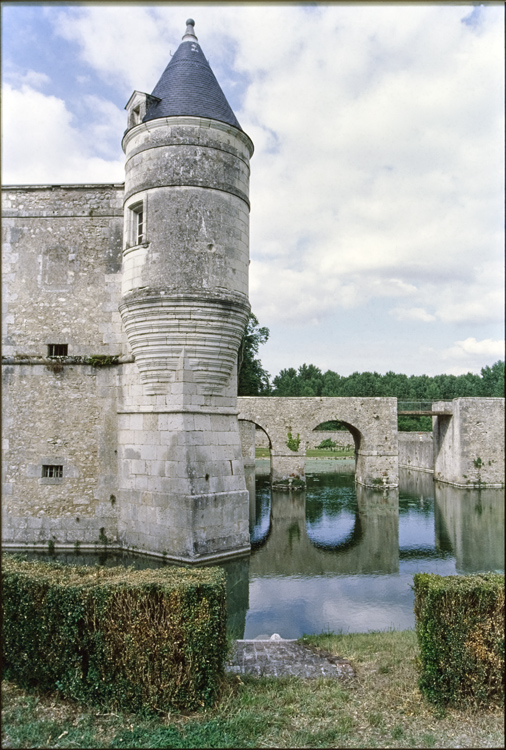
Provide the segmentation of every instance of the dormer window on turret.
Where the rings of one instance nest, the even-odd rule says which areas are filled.
[[[134,127],[142,122],[147,110],[148,106],[161,100],[146,93],[135,90],[133,93],[125,107],[128,114],[127,129]]]

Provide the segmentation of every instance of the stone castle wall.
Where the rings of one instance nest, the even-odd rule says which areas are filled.
[[[227,549],[227,534],[246,537],[244,513],[239,519],[229,512],[229,495],[242,492],[241,463],[254,465],[254,442],[268,433],[272,446],[273,479],[304,475],[304,451],[329,436],[357,448],[357,481],[370,485],[393,486],[397,483],[397,449],[400,465],[435,472],[435,478],[461,487],[504,486],[504,399],[458,399],[453,402],[453,415],[434,419],[434,445],[430,434],[396,433],[396,399],[235,398],[230,388],[221,394],[203,394],[195,381],[191,356],[182,364],[180,380],[171,382],[166,395],[147,395],[125,334],[120,316],[123,231],[123,185],[6,187],[3,191],[3,467],[3,535],[8,544],[93,545],[107,541],[127,545],[135,530],[138,545],[165,551],[161,537],[154,545],[155,527],[169,518],[158,501],[171,491],[206,494],[214,510],[207,518],[190,522],[196,531],[194,544],[205,552],[213,524],[224,530],[222,549]],[[193,413],[180,418],[186,453],[194,463],[191,476],[178,475],[185,468],[173,460],[174,434],[168,428],[170,411],[209,412],[201,415],[204,430]],[[68,344],[68,356],[61,370],[47,358],[49,344]],[[314,431],[318,423],[338,418],[348,424],[350,431],[333,433]],[[95,368],[81,360],[96,355],[118,356],[120,364]],[[62,478],[42,477],[44,464],[63,466]],[[288,430],[302,438],[299,450],[293,453],[286,446]],[[236,407],[241,421],[237,429]]]
[[[3,189],[3,217],[2,222],[3,244],[3,355],[47,356],[47,344],[68,344],[68,355],[87,356],[96,354],[111,355],[127,353],[127,342],[122,330],[118,309],[120,288],[123,212],[122,207],[123,185],[91,185],[87,186],[71,186],[11,187]]]
[[[209,557],[249,552],[249,496],[246,486],[237,415],[237,353],[250,308],[248,298],[249,234],[249,158],[253,149],[250,138],[236,128],[207,118],[173,116],[140,123],[128,130],[123,139],[126,161],[122,295],[119,310],[136,363],[122,368],[121,405],[118,410],[120,537],[125,544],[175,559],[197,562]]]
[[[6,541],[47,545],[51,541],[60,545],[94,545],[107,538],[109,542],[117,542],[117,456],[116,381],[114,368],[94,368],[89,365],[67,365],[59,372],[53,372],[41,364],[8,365],[3,368],[3,534]],[[63,476],[59,478],[43,478],[43,465],[58,465],[63,467]]]
[[[76,186],[20,186],[4,188],[3,193],[3,397],[3,534],[9,542],[74,544],[91,545],[102,539],[117,540],[117,426],[116,422],[117,368],[97,368],[80,363],[80,359],[96,355],[114,356],[128,354],[128,346],[122,330],[119,311],[123,213],[123,185],[84,185]],[[48,357],[48,344],[67,344],[69,358],[60,371]],[[43,478],[43,465],[63,466],[62,478]]]
[[[462,487],[503,487],[505,478],[504,427],[504,398],[460,398],[453,401],[453,417],[433,417],[433,423],[435,464],[434,465],[434,479]],[[444,403],[434,403],[434,410],[444,409]]]
[[[271,451],[271,479],[274,484],[289,484],[305,482],[305,454],[308,446],[312,441],[315,427],[324,422],[338,420],[346,425],[353,439],[356,452],[356,481],[366,486],[379,487],[396,487],[398,483],[397,411],[395,398],[269,397],[238,397],[239,420],[249,421],[259,427],[269,436]],[[297,451],[287,446],[289,432],[299,442]]]

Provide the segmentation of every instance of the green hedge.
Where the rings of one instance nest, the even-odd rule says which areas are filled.
[[[504,575],[492,573],[466,576],[443,576],[421,573],[414,576],[416,630],[420,649],[420,674],[419,684],[421,691],[434,704],[461,707],[475,707],[504,702]]]
[[[224,572],[217,568],[194,569],[170,567],[154,570],[141,570],[62,565],[58,563],[30,562],[6,554],[3,559],[3,650],[4,676],[24,687],[37,686],[46,690],[59,690],[63,696],[87,703],[133,711],[146,710],[195,709],[213,704],[217,697],[223,673],[226,650],[226,601]]]

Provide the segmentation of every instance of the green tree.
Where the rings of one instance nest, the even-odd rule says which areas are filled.
[[[382,397],[396,397],[400,400],[408,400],[409,394],[409,382],[408,377],[404,374],[397,374],[392,371],[388,371],[384,376],[381,376]]]
[[[269,328],[261,327],[255,315],[250,313],[238,352],[238,396],[257,396],[268,395],[270,391],[269,375],[257,357],[259,346],[267,341],[269,337]]]
[[[283,370],[273,380],[274,389],[271,395],[282,396],[364,397],[395,397],[400,401],[428,401],[449,400],[460,397],[504,397],[504,361],[498,361],[491,367],[484,367],[481,371],[481,376],[470,372],[459,376],[444,374],[433,376],[422,375],[416,376],[408,376],[390,371],[383,376],[376,372],[355,372],[346,377],[329,370],[323,374],[319,368],[313,365],[304,364],[297,370],[290,368]],[[431,429],[431,418],[418,416],[401,418],[403,429]]]
[[[341,421],[335,420],[329,420],[331,421],[324,422],[318,425],[315,429],[319,431],[345,431],[348,429]]]
[[[301,384],[297,372],[294,368],[282,369],[279,374],[273,379],[273,388],[272,395],[285,397],[292,396],[301,396]]]
[[[429,416],[408,416],[402,415],[398,417],[398,430],[404,432],[412,432],[410,431],[419,432],[428,432],[432,431],[432,418]]]
[[[346,379],[343,388],[341,395],[351,397],[373,397],[382,395],[382,391],[381,376],[376,372],[365,372],[363,373],[355,372]]]
[[[341,395],[342,384],[344,379],[334,371],[329,370],[324,373],[323,377],[322,396],[327,397],[336,397]]]
[[[498,361],[491,367],[487,366],[481,369],[481,391],[479,395],[486,397],[504,397],[505,393],[505,365],[504,361]]]
[[[298,377],[301,383],[302,396],[322,396],[323,381],[323,374],[319,368],[311,364],[309,365],[304,364],[299,368]]]

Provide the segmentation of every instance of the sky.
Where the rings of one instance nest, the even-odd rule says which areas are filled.
[[[357,371],[397,372],[409,375],[476,372],[504,357],[504,4],[466,4],[174,3],[2,3],[2,184],[123,183],[124,157],[120,143],[126,124],[125,105],[134,89],[150,93],[182,39],[187,18],[193,18],[199,43],[241,125],[256,145],[251,162],[250,303],[261,325],[270,328],[270,340],[260,348],[261,362],[272,378],[284,369],[310,363],[345,376]]]

